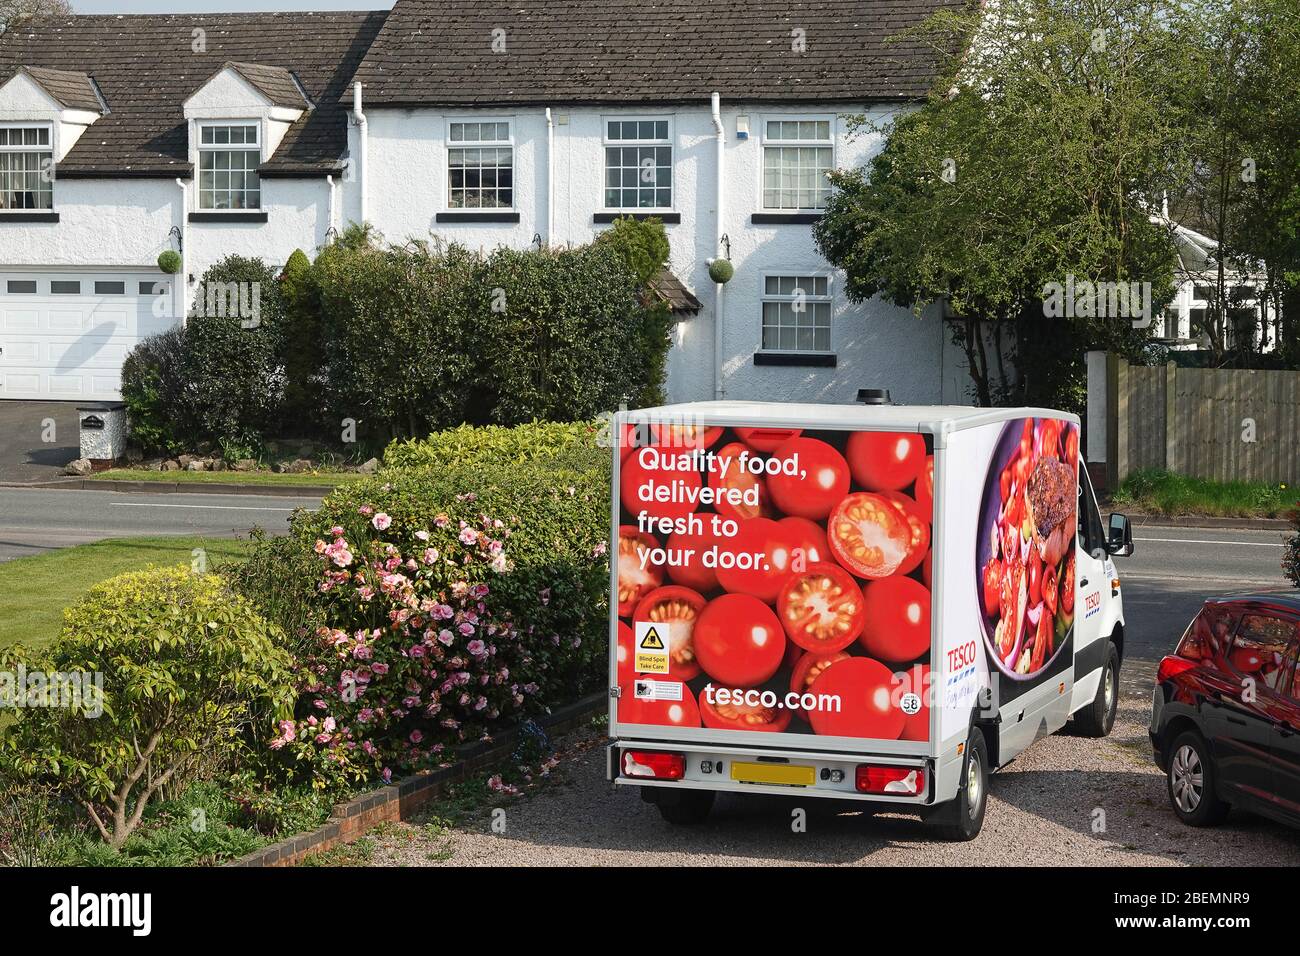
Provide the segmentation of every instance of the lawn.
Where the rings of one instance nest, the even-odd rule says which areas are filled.
[[[280,486],[330,486],[367,477],[355,472],[319,471],[300,473],[242,472],[204,472],[174,471],[166,472],[121,468],[108,470],[91,476],[95,480],[156,482],[163,483],[202,484],[211,483]]]
[[[1203,516],[1269,518],[1281,517],[1297,505],[1300,494],[1288,485],[1238,481],[1222,482],[1193,478],[1161,470],[1144,470],[1130,475],[1112,497],[1111,502],[1116,509],[1130,508],[1143,513],[1170,516]]]
[[[0,647],[21,641],[32,648],[47,643],[56,637],[61,625],[63,609],[79,600],[94,584],[121,573],[154,565],[192,564],[196,547],[204,549],[209,570],[228,560],[243,558],[250,546],[248,541],[183,536],[112,539],[0,563]]]

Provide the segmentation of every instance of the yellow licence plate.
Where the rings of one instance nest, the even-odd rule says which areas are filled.
[[[781,764],[733,762],[731,766],[731,779],[742,782],[785,785],[812,786],[815,781],[815,768],[808,766]]]

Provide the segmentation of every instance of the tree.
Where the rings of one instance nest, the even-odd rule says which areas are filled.
[[[72,11],[68,0],[0,0],[0,35],[30,19],[41,17],[69,15]]]
[[[956,317],[953,336],[965,350],[975,398],[982,404],[1005,401],[1078,407],[1083,350],[1098,346],[1136,355],[1150,334],[1142,323],[1173,295],[1174,250],[1168,227],[1152,221],[1152,200],[1177,181],[1188,160],[1181,135],[1186,119],[1175,34],[1164,20],[1168,5],[1157,0],[1007,0],[981,11],[940,13],[919,30],[943,65],[935,92],[921,108],[894,121],[885,147],[867,167],[833,175],[837,188],[814,234],[824,256],[847,273],[849,297],[861,300],[876,295],[918,312],[941,301]],[[1085,292],[1137,282],[1142,298],[1118,315]],[[1054,288],[1073,290],[1060,314],[1046,315],[1043,300]]]

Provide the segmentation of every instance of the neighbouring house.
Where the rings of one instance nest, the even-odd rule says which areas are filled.
[[[898,402],[964,401],[969,378],[937,308],[921,318],[877,300],[860,306],[847,302],[840,278],[816,252],[810,231],[828,195],[827,170],[862,165],[883,145],[882,133],[851,129],[854,116],[881,122],[921,101],[934,79],[933,55],[919,42],[890,40],[935,11],[967,0],[759,0],[740,6],[721,0],[476,2],[472,0],[398,0],[391,12],[74,16],[34,22],[0,38],[0,398],[107,399],[118,397],[120,361],[141,337],[184,320],[205,268],[232,252],[282,264],[296,247],[312,254],[352,222],[369,222],[389,241],[435,236],[472,247],[585,244],[622,214],[663,219],[673,252],[654,288],[680,315],[667,375],[671,399],[754,398],[844,402],[861,386],[888,387]],[[715,286],[707,264],[719,256],[731,259],[735,278]],[[158,256],[169,248],[182,256],[178,274],[160,272]]]

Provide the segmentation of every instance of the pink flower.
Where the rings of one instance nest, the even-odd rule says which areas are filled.
[[[429,542],[430,536],[428,532],[422,530],[415,532],[414,536],[419,540],[423,542]]]
[[[466,545],[471,545],[477,542],[477,533],[471,528],[466,527],[459,533],[459,540]]]
[[[383,512],[379,512],[373,517],[371,522],[374,528],[381,531],[388,529],[391,524],[391,520],[390,516]]]
[[[423,739],[423,735],[421,731],[416,729],[410,733],[409,738],[412,744],[419,744]]]
[[[457,630],[464,636],[468,636],[474,634],[474,629],[473,625],[467,622],[463,622],[457,626]]]
[[[486,645],[482,640],[476,639],[469,642],[467,648],[470,654],[476,657],[480,657],[486,655]]]
[[[438,635],[438,640],[444,645],[449,646],[454,642],[454,634],[448,629],[443,628]]]
[[[381,662],[376,662],[372,668],[373,672],[377,675],[382,676],[388,673],[389,669],[389,665]]]

